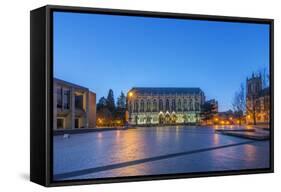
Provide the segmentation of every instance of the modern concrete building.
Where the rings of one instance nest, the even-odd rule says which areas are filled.
[[[131,89],[128,93],[127,97],[128,115],[128,120],[131,125],[141,125],[164,124],[194,124],[199,123],[200,119],[201,106],[205,101],[205,96],[203,91],[199,88],[146,88],[136,87]]]
[[[54,88],[53,101],[53,108],[54,112],[53,117],[54,121],[53,122],[53,130],[69,129],[92,128],[96,127],[96,94],[92,92],[87,88],[68,82],[58,79],[54,79],[53,88]]]
[[[246,100],[246,120],[248,124],[268,124],[270,120],[270,91],[269,87],[263,88],[262,87],[262,80],[261,75],[255,75],[253,74],[251,78],[247,78]]]

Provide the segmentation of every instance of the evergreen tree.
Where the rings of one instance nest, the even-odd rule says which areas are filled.
[[[126,98],[123,92],[121,90],[121,93],[117,100],[117,108],[120,109],[125,109],[126,107]]]
[[[97,109],[101,109],[106,107],[107,105],[107,99],[105,97],[101,97],[99,100],[99,102],[97,104]]]
[[[114,112],[115,110],[115,104],[113,91],[111,88],[108,93],[107,100],[107,108],[108,108],[110,112]]]

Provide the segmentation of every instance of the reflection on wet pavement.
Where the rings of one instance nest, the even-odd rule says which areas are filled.
[[[55,180],[79,179],[144,175],[197,172],[208,171],[216,171],[246,169],[265,168],[269,166],[269,141],[255,141],[223,135],[216,134],[212,128],[192,127],[150,127],[148,128],[140,128],[134,129],[87,133],[71,135],[70,139],[64,139],[60,136],[54,136],[54,176]]]

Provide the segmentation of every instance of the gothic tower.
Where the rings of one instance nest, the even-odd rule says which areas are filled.
[[[254,98],[258,97],[258,95],[262,89],[262,81],[261,74],[257,75],[253,75],[255,74],[253,73],[251,78],[247,78],[246,87],[246,95],[248,99],[250,98]]]

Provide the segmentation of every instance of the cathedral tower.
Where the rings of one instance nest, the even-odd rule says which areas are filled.
[[[254,73],[253,73],[251,78],[247,78],[246,87],[246,94],[247,98],[254,98],[258,97],[259,94],[262,89],[262,79],[260,74],[258,75],[254,75]]]

